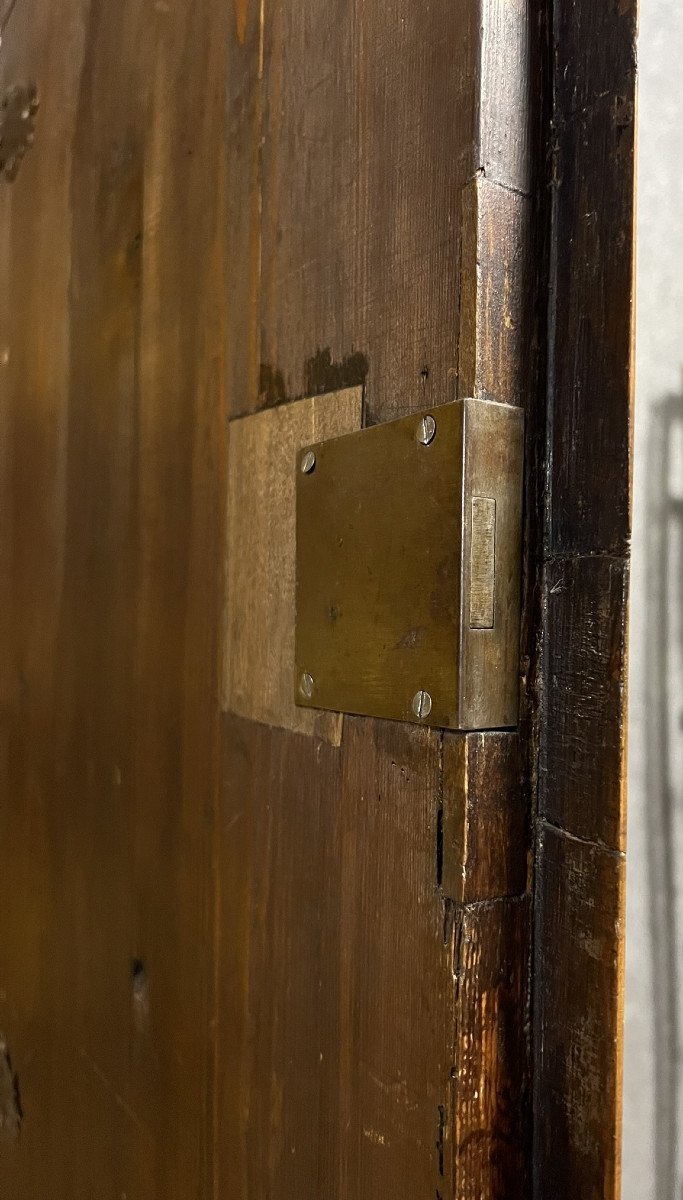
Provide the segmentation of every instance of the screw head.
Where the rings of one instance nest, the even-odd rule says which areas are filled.
[[[432,707],[432,699],[429,693],[424,690],[420,690],[415,695],[412,702],[412,706],[413,712],[418,719],[425,719],[431,713]]]
[[[314,453],[312,450],[308,450],[303,454],[301,461],[301,471],[305,474],[309,474],[314,470],[316,463],[316,458]]]
[[[304,698],[311,699],[313,693],[314,683],[312,676],[306,672],[302,674],[299,685],[300,691]]]
[[[416,432],[416,440],[423,445],[429,445],[435,437],[436,429],[436,422],[434,418],[430,413],[421,418],[418,424]]]

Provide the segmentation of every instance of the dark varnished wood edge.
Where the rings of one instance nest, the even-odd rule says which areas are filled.
[[[456,1031],[452,1094],[453,1126],[453,1198],[528,1198],[531,1186],[531,1043],[530,1039],[531,863],[531,801],[534,773],[532,662],[538,635],[539,520],[544,398],[535,385],[540,362],[538,328],[544,277],[541,269],[543,189],[539,185],[544,149],[541,136],[542,98],[535,85],[541,70],[543,25],[526,5],[482,5],[475,171],[463,190],[460,284],[459,392],[521,406],[526,412],[524,575],[520,648],[520,730],[515,733],[494,732],[445,737],[443,748],[442,809],[442,885],[452,936]],[[523,42],[524,54],[513,52]]]
[[[537,747],[533,983],[534,1110],[533,1197],[561,1200],[592,1195],[617,1200],[620,1193],[620,1154],[624,917],[625,738],[632,375],[633,230],[636,1],[595,5],[589,1],[547,0],[546,110],[547,156],[545,216],[547,313],[542,348],[546,365],[541,404],[546,420],[545,522],[539,578],[536,652],[531,667],[536,697],[532,738]]]
[[[446,734],[443,741],[440,876],[446,909],[446,925],[455,983],[455,1038],[451,1096],[453,1196],[465,1200],[470,1197],[526,1197],[529,1189],[530,1103],[529,983],[530,919],[528,810],[521,782],[522,756],[517,732]]]

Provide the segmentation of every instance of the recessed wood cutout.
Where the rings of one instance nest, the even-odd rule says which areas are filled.
[[[342,719],[335,713],[320,713],[295,706],[292,683],[295,622],[295,524],[296,502],[295,476],[297,452],[307,444],[359,430],[362,417],[362,388],[356,387],[280,406],[231,422],[229,432],[228,468],[226,650],[223,679],[223,706],[226,711],[276,727],[317,735],[339,745]]]

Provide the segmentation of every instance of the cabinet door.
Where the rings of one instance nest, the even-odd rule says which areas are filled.
[[[634,6],[558,0],[120,0],[18,0],[5,12],[0,60],[0,609],[0,1191],[11,1200],[401,1200],[617,1197],[621,954],[625,616],[627,590]],[[460,732],[428,727],[420,715],[393,722],[295,703],[296,461],[306,445],[469,397],[523,408],[526,434],[518,727]]]

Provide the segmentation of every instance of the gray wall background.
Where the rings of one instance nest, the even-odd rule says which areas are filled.
[[[682,1047],[683,1003],[678,982],[683,972],[683,219],[683,5],[680,0],[641,0],[639,55],[640,73],[638,182],[636,382],[633,565],[631,600],[629,712],[629,779],[623,1200],[683,1200],[683,1098]]]

